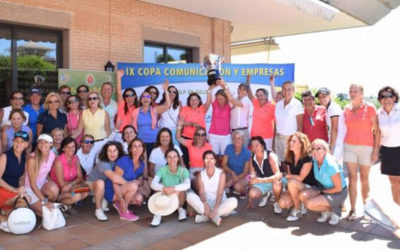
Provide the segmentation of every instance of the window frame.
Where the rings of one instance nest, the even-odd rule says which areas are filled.
[[[155,42],[145,41],[143,47],[143,60],[144,62],[145,54],[145,48],[146,46],[161,47],[163,51],[163,58],[164,58],[163,62],[159,62],[168,64],[168,59],[167,55],[168,53],[168,48],[179,49],[184,49],[187,56],[186,61],[186,63],[193,63],[193,54],[194,48],[186,46],[180,46],[180,45]]]

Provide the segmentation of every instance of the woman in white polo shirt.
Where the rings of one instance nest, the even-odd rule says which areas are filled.
[[[378,111],[379,126],[381,130],[381,145],[380,149],[381,159],[381,170],[382,174],[388,175],[391,185],[393,201],[400,205],[400,107],[398,103],[399,96],[397,91],[391,87],[387,86],[379,90],[378,99],[382,106]]]

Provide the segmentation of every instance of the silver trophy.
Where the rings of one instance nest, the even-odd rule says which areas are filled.
[[[213,85],[217,82],[216,81],[221,79],[220,71],[221,69],[221,65],[224,59],[225,58],[215,54],[210,54],[205,57],[204,56],[202,67],[206,69],[208,77],[208,82],[207,80],[208,85]]]

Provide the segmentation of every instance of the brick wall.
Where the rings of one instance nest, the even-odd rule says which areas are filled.
[[[199,49],[200,58],[212,52],[225,56],[226,62],[230,62],[230,22],[221,19],[211,18],[183,11],[134,0],[111,0],[111,9],[108,0],[25,0],[0,0],[0,2],[9,4],[18,9],[18,6],[25,11],[28,6],[33,13],[30,19],[25,18],[23,23],[21,23],[21,15],[14,15],[4,20],[0,14],[0,22],[11,22],[31,26],[38,26],[55,28],[56,24],[52,23],[46,23],[42,15],[34,15],[35,12],[41,13],[45,10],[60,13],[70,15],[71,21],[67,30],[68,36],[67,43],[68,49],[64,50],[70,55],[65,55],[68,59],[64,61],[64,67],[76,69],[102,70],[109,59],[114,63],[119,62],[142,62],[144,37],[143,30],[147,27],[171,32],[171,38],[159,42],[175,41],[173,34],[180,33],[192,37],[196,37]],[[65,25],[59,27],[65,30]],[[109,41],[109,31],[111,35]],[[177,45],[187,45],[182,43]]]

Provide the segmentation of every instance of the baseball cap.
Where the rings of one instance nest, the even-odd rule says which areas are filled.
[[[23,131],[17,131],[19,132],[15,132],[14,137],[14,139],[18,138],[18,137],[23,139],[24,141],[28,142],[29,140],[29,136],[27,132]]]
[[[326,95],[330,95],[330,90],[327,88],[325,87],[323,87],[319,89],[318,90],[315,95],[315,97],[319,97],[317,96],[321,93]]]
[[[41,93],[40,89],[36,88],[32,88],[30,91],[30,95],[34,94],[38,94],[41,95]]]
[[[47,134],[42,134],[38,137],[37,141],[44,140],[50,143],[53,143],[53,140],[51,136]]]

